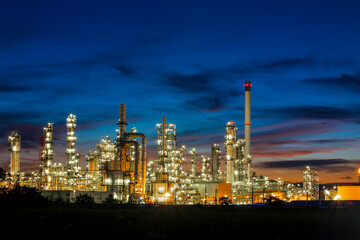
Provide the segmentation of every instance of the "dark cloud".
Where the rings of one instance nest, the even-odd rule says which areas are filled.
[[[230,104],[230,100],[235,98],[243,94],[241,90],[236,88],[227,78],[226,75],[222,76],[214,71],[204,71],[197,74],[186,75],[178,73],[171,73],[164,76],[162,83],[174,90],[175,93],[184,94],[187,100],[184,101],[185,105],[185,109],[189,109],[194,111],[213,112],[220,111],[229,108]]]
[[[260,73],[272,73],[277,74],[280,72],[291,70],[299,68],[310,67],[314,67],[319,64],[313,58],[307,57],[302,58],[300,57],[295,57],[293,58],[286,58],[275,60],[268,61],[260,60],[253,61],[249,63],[243,64],[239,64],[226,68],[215,70],[218,74],[230,76],[247,77],[251,77],[255,74]]]
[[[353,122],[360,123],[360,113],[357,106],[353,107],[343,107],[325,106],[321,106],[306,105],[302,106],[284,107],[258,109],[258,117],[267,117],[271,116],[284,119],[297,119],[320,120],[337,120],[349,122]]]
[[[34,84],[38,85],[38,81],[55,75],[57,74],[52,71],[51,71],[47,68],[45,68],[41,66],[34,66],[29,65],[25,66],[19,66],[11,67],[4,69],[1,70],[0,75],[0,82],[4,84],[5,83],[16,83],[20,82],[24,84],[28,84],[25,86],[19,86],[21,87],[28,88],[31,86],[34,86]],[[32,90],[36,88],[32,87]]]
[[[9,110],[3,109],[5,110],[0,111],[0,130],[1,132],[1,128],[5,128],[9,126],[10,125],[24,123],[29,122],[42,121],[45,116],[46,118],[47,114],[48,113],[36,110],[29,110],[22,109],[18,108],[20,109],[7,109]]]
[[[114,65],[113,68],[121,72],[122,74],[127,75],[132,75],[136,73],[137,71],[131,67],[124,65]]]
[[[333,139],[322,139],[308,140],[310,139],[305,140],[285,139],[275,139],[257,140],[253,141],[254,145],[257,146],[265,147],[270,149],[271,148],[280,147],[286,145],[297,145],[301,146],[306,145],[312,146],[316,145],[327,146],[333,146],[348,145],[350,146],[357,145],[359,140],[358,138],[348,139],[342,139],[337,138]]]
[[[267,147],[264,147],[260,146],[260,147],[256,146],[254,150],[252,151],[252,155],[254,159],[261,158],[278,158],[295,157],[308,155],[316,153],[332,153],[336,151],[342,150],[346,150],[346,148],[340,147],[313,147],[309,146],[303,147],[293,147],[273,148],[271,149]]]
[[[318,171],[321,170],[325,170],[331,172],[339,172],[349,170],[357,168],[353,166],[350,165],[359,164],[360,160],[335,159],[317,159],[315,160],[286,160],[276,161],[262,162],[255,165],[258,167],[270,168],[277,169],[301,169],[305,167],[305,166],[309,166],[313,169]]]
[[[33,88],[29,86],[22,86],[6,85],[0,85],[0,92],[20,92],[32,90]]]
[[[178,73],[171,73],[166,75],[163,82],[168,86],[172,87],[175,91],[183,93],[196,93],[213,90],[214,86],[214,75],[208,73],[204,73],[185,75]]]
[[[270,71],[268,70],[287,69],[297,67],[311,66],[315,65],[315,63],[313,59],[309,58],[290,58],[286,59],[282,59],[275,61],[270,62],[260,65],[259,65],[254,68],[261,70],[265,70]]]
[[[270,127],[262,131],[254,132],[252,137],[253,141],[261,141],[271,139],[290,137],[307,134],[325,133],[334,131],[335,126],[331,123],[321,122],[307,122],[303,123],[295,123],[292,125],[287,125],[286,123],[275,126]]]
[[[214,92],[212,96],[202,96],[185,102],[188,108],[188,109],[195,110],[202,110],[206,112],[215,112],[223,110],[230,108],[229,107],[228,102],[229,104],[230,99],[235,97],[240,94],[234,93],[234,95],[223,95],[222,93],[218,92]]]
[[[346,90],[352,92],[359,93],[360,91],[360,74],[359,72],[352,75],[348,74],[345,74],[345,73],[338,77],[332,77],[314,78],[310,78],[303,80],[303,83],[309,84],[318,85],[328,88],[335,89],[333,90],[338,91],[339,89]]]

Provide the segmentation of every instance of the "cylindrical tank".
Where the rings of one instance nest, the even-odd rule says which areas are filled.
[[[236,141],[236,136],[237,130],[236,123],[231,121],[226,124],[226,125],[225,148],[226,146],[226,180],[228,183],[232,183],[234,178],[234,163],[236,155],[236,145],[235,147]]]
[[[71,114],[67,117],[66,121],[67,131],[67,136],[66,143],[67,141],[66,156],[66,166],[71,176],[72,175],[73,175],[77,168],[79,164],[75,156],[75,146],[76,138],[75,134],[76,122],[76,116],[72,114]]]
[[[10,172],[13,176],[20,172],[20,155],[21,141],[21,137],[18,132],[19,131],[15,131],[8,137],[8,141],[11,145],[11,146],[9,150],[11,152],[10,161]]]

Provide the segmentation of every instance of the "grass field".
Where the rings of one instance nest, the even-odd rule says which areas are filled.
[[[197,239],[320,239],[360,239],[360,207],[344,208],[340,206],[331,208],[306,207],[296,208],[277,208],[226,206],[213,207],[205,206],[163,206],[153,207],[142,206],[107,208],[91,207],[87,208],[71,208],[1,209],[1,228],[8,233],[13,233],[19,236],[26,234],[27,238],[34,234],[37,239],[73,239],[78,236],[82,239]]]

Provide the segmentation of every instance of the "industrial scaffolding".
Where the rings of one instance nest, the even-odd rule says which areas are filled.
[[[234,204],[251,204],[262,202],[271,195],[287,201],[301,199],[318,200],[319,192],[319,178],[316,172],[312,172],[308,166],[303,169],[303,187],[285,183],[279,179],[271,179],[263,175],[257,175],[251,171],[252,160],[251,156],[250,131],[250,98],[251,82],[245,81],[245,107],[244,138],[238,138],[237,134],[238,128],[236,122],[230,121],[225,124],[224,158],[222,157],[220,144],[216,143],[212,144],[210,158],[204,154],[198,154],[195,146],[188,152],[185,146],[177,147],[177,125],[173,123],[167,123],[164,116],[161,123],[156,124],[157,136],[157,159],[148,162],[147,155],[147,138],[134,127],[126,132],[126,105],[121,103],[116,138],[112,141],[109,136],[101,137],[98,144],[90,149],[86,157],[87,165],[86,170],[81,170],[81,155],[76,152],[75,144],[77,140],[75,132],[77,117],[71,113],[66,119],[66,158],[65,165],[54,163],[53,136],[53,124],[49,123],[43,128],[44,134],[42,139],[39,172],[33,172],[30,178],[20,171],[20,152],[21,138],[19,133],[15,130],[8,138],[10,145],[10,170],[2,184],[8,187],[13,187],[17,184],[39,188],[46,196],[53,196],[66,192],[74,196],[79,192],[96,193],[100,200],[110,196],[124,203],[193,204],[221,204],[230,202]],[[225,163],[225,170],[221,166],[221,162]],[[191,169],[185,169],[185,165],[190,165]]]

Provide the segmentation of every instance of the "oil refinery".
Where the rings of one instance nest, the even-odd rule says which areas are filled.
[[[162,122],[156,125],[157,137],[157,158],[149,161],[147,153],[147,137],[135,128],[127,129],[126,110],[126,104],[120,104],[120,113],[116,138],[112,141],[110,137],[102,138],[100,142],[90,150],[86,157],[87,165],[86,169],[81,169],[81,156],[76,151],[76,135],[77,117],[72,113],[66,119],[66,156],[65,165],[53,162],[54,155],[53,146],[53,124],[49,123],[44,127],[38,172],[33,172],[29,177],[20,171],[21,134],[16,130],[8,137],[10,156],[9,170],[0,185],[11,188],[17,185],[39,188],[42,195],[54,199],[61,198],[70,202],[78,195],[87,194],[93,197],[96,203],[100,203],[110,196],[118,200],[122,203],[171,204],[190,204],[218,205],[227,202],[234,204],[249,204],[262,203],[271,195],[285,201],[306,200],[319,200],[321,190],[324,195],[324,200],[336,200],[341,196],[345,197],[351,190],[344,187],[337,189],[319,189],[319,176],[307,166],[302,169],[303,179],[303,184],[290,184],[278,179],[270,179],[264,175],[257,175],[252,170],[251,143],[251,126],[250,95],[252,86],[250,81],[245,81],[244,136],[239,138],[237,134],[239,124],[232,121],[227,122],[224,127],[225,134],[223,146],[225,158],[222,158],[221,143],[215,143],[210,146],[210,157],[198,155],[194,146],[188,153],[186,146],[177,146],[177,124],[169,123],[162,116]],[[187,162],[192,167],[187,172],[184,167]],[[223,172],[220,167],[222,161],[226,165]],[[201,172],[197,171],[197,165],[201,166]]]

